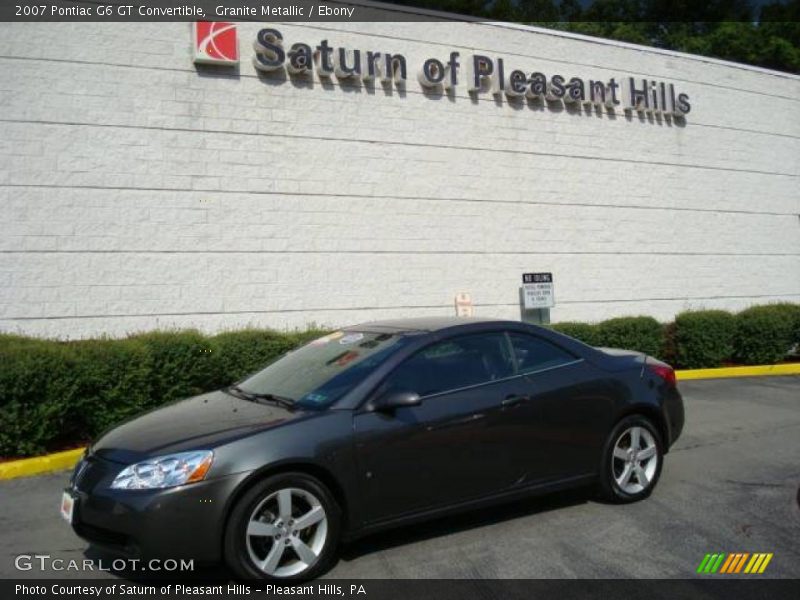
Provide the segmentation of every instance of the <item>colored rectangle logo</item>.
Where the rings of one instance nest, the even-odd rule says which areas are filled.
[[[740,574],[744,575],[749,574],[763,574],[774,555],[773,553],[758,553],[736,552],[734,553],[706,553],[695,571],[699,574]]]
[[[199,64],[232,65],[238,65],[239,59],[238,42],[236,24],[229,22],[212,22],[201,21],[193,23],[192,38],[194,53],[194,63]]]

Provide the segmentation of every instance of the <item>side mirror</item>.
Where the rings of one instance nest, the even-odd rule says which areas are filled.
[[[421,404],[421,398],[417,393],[405,390],[403,391],[390,391],[379,397],[374,401],[372,406],[374,411],[379,412],[390,412],[398,408],[416,406]]]

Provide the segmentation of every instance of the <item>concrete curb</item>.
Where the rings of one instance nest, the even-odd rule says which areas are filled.
[[[679,381],[722,378],[768,376],[793,375],[800,375],[800,363],[757,366],[750,366],[719,368],[688,370],[679,370],[675,372]]]
[[[78,461],[85,451],[84,447],[71,450],[65,451],[42,456],[0,463],[0,480],[17,478],[52,472],[72,468]]]
[[[77,449],[36,457],[0,463],[0,480],[11,479],[47,473],[72,468],[83,454],[84,448]],[[800,363],[788,364],[688,370],[675,371],[678,381],[724,378],[765,376],[800,375]]]

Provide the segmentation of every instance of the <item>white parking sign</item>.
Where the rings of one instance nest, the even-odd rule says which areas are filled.
[[[523,287],[524,309],[533,309],[550,308],[554,306],[554,286],[552,273],[523,273]]]

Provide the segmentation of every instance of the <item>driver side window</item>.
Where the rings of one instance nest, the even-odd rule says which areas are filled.
[[[503,333],[488,333],[463,336],[436,343],[419,351],[396,368],[385,381],[383,387],[385,391],[412,391],[424,397],[439,393],[489,382],[513,375],[513,365]]]
[[[509,337],[514,351],[517,369],[520,374],[529,373],[562,365],[575,361],[576,357],[567,351],[543,339],[529,335],[516,333],[511,333]]]

